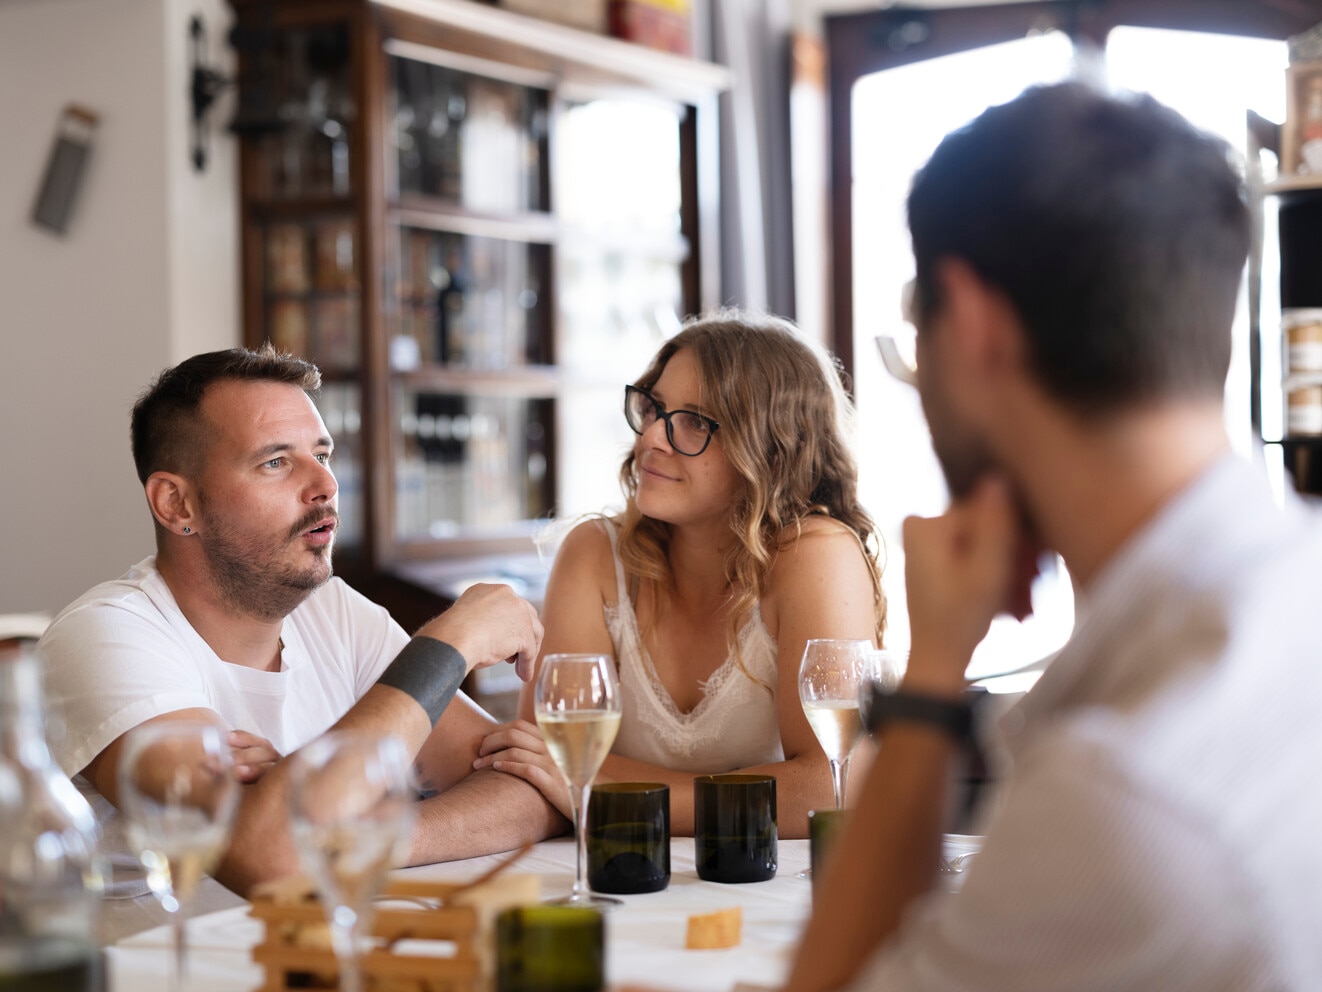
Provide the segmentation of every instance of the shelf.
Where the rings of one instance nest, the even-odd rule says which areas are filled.
[[[435,231],[529,243],[548,244],[555,240],[557,229],[556,221],[550,214],[535,212],[513,213],[490,213],[471,210],[437,199],[419,196],[402,197],[389,207],[400,226]]]
[[[489,369],[462,367],[426,366],[405,372],[394,373],[391,378],[397,383],[413,391],[464,395],[485,393],[526,398],[548,398],[556,395],[562,379],[561,373],[554,366],[512,366],[502,369]]]
[[[311,290],[267,290],[264,295],[267,302],[312,302],[342,300],[348,300],[359,301],[362,293],[357,289],[333,290],[313,289]]]
[[[371,5],[390,18],[421,19],[413,27],[429,27],[446,38],[445,49],[539,73],[562,84],[579,84],[591,88],[642,88],[681,100],[704,100],[714,92],[730,88],[732,75],[726,67],[658,50],[464,0],[371,0]]]
[[[1301,194],[1322,193],[1322,176],[1294,176],[1277,179],[1271,182],[1262,184],[1258,189],[1259,194],[1267,196],[1287,196],[1291,194]]]
[[[249,209],[258,220],[290,220],[305,221],[320,215],[336,215],[341,216],[352,213],[356,205],[352,196],[322,196],[275,198],[254,200],[249,203]]]
[[[604,254],[618,254],[681,264],[689,256],[690,248],[687,239],[677,233],[600,229],[566,225],[561,232],[556,244],[567,254],[578,257],[592,257]]]

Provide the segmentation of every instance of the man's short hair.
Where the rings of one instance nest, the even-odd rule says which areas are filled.
[[[1230,358],[1233,315],[1250,240],[1250,220],[1242,181],[1231,163],[1229,147],[1147,96],[1109,97],[1077,82],[1029,89],[1014,101],[990,109],[946,137],[914,181],[907,206],[917,268],[916,312],[920,327],[942,304],[933,269],[942,258],[960,258],[1008,297],[1025,326],[1032,372],[1052,398],[1085,415],[1105,414],[1133,404],[1165,398],[1201,398],[1222,395]]]
[[[188,475],[196,474],[206,448],[206,440],[199,409],[206,390],[214,384],[225,381],[265,381],[294,385],[311,394],[320,388],[321,378],[316,366],[304,360],[277,352],[269,343],[256,351],[238,348],[199,354],[163,371],[142,394],[134,405],[131,420],[131,445],[137,473],[143,484],[154,472],[165,471]]]

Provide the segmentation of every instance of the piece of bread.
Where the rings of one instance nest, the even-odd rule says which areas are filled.
[[[686,945],[687,949],[717,949],[737,946],[741,940],[742,912],[738,906],[707,914],[699,914],[688,917],[687,926]]]

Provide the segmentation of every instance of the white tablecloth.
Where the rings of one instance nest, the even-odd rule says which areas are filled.
[[[775,987],[784,980],[798,934],[811,907],[811,883],[796,876],[808,866],[808,844],[803,840],[779,841],[778,875],[768,882],[732,885],[704,882],[696,876],[692,838],[673,839],[670,886],[663,892],[620,897],[625,904],[606,914],[607,979],[611,985],[637,984],[660,989],[681,989],[696,992],[728,992],[740,984]],[[251,962],[250,951],[262,939],[262,923],[248,916],[246,906],[214,913],[189,921],[191,992],[246,992],[262,984],[262,970]],[[159,927],[125,939],[106,950],[110,992],[152,992],[166,987],[171,939],[169,928]],[[572,839],[564,838],[540,843],[509,871],[540,874],[543,894],[547,898],[568,893],[572,883],[575,853]],[[739,946],[723,950],[688,950],[684,947],[688,915],[742,906],[743,930]],[[471,880],[501,859],[491,857],[403,870],[398,874],[414,879]],[[948,856],[976,849],[975,839],[947,838]]]

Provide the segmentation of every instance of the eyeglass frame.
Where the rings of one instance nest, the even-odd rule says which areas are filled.
[[[636,393],[651,402],[655,411],[656,419],[664,422],[667,441],[675,452],[686,457],[698,457],[706,451],[712,438],[720,428],[720,423],[710,417],[693,410],[681,409],[666,411],[660,402],[653,397],[650,392],[634,385],[626,384],[623,410],[627,424],[634,433],[641,437],[647,428],[641,429],[634,426],[629,415],[629,406],[630,396]],[[698,418],[707,424],[710,428],[700,449],[696,452],[683,451],[675,444],[672,418],[680,414],[687,414]]]

